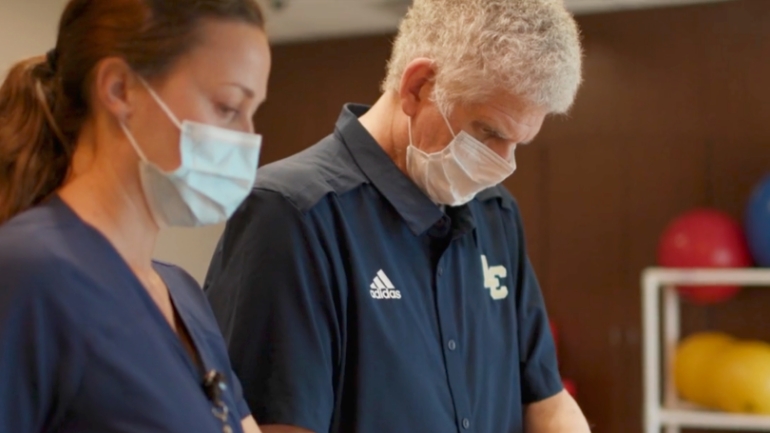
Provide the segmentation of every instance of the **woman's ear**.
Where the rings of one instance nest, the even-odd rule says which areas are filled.
[[[124,122],[129,118],[136,108],[135,92],[140,84],[135,74],[129,66],[123,59],[116,57],[109,57],[100,61],[94,69],[94,89],[93,102],[112,114],[118,120]]]

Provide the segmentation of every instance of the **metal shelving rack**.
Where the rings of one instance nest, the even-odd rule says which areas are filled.
[[[644,271],[642,278],[643,315],[644,427],[644,433],[660,433],[662,428],[667,433],[679,433],[682,428],[758,431],[770,432],[770,416],[726,413],[699,408],[679,399],[673,381],[673,359],[680,336],[680,301],[676,285],[731,284],[746,286],[770,286],[770,269],[688,269],[650,268]]]

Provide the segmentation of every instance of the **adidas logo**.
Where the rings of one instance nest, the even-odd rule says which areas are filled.
[[[379,270],[370,287],[370,293],[373,299],[401,299],[401,292],[395,289],[394,285],[382,270]]]

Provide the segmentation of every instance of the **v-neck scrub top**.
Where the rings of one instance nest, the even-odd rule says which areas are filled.
[[[220,397],[229,409],[228,422],[233,432],[242,433],[241,420],[251,414],[242,396],[241,386],[231,369],[225,345],[207,301],[196,281],[179,268],[161,263],[153,264],[168,287],[173,302],[200,356],[204,372],[196,365],[154,302],[116,250],[98,231],[86,224],[57,196],[46,203],[21,214],[0,227],[0,432],[27,433],[49,432],[108,433],[215,433],[223,431],[223,422],[212,414],[212,404],[203,389],[202,380],[205,371],[217,370],[224,375],[226,388]]]

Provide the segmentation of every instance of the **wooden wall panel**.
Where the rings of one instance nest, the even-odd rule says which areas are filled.
[[[738,216],[742,216],[747,198],[756,180],[770,171],[770,83],[770,8],[766,2],[744,2],[744,8],[725,8],[718,21],[714,22],[710,32],[704,35],[704,43],[711,48],[712,52],[704,69],[704,80],[710,89],[707,106],[713,161],[713,178],[714,204]]]
[[[549,119],[535,143],[517,150],[518,172],[505,184],[517,198],[522,209],[529,250],[551,313],[561,329],[561,364],[564,375],[577,380],[580,402],[598,433],[641,433],[641,314],[639,281],[641,269],[654,264],[658,236],[672,217],[695,206],[717,206],[740,219],[753,183],[770,170],[770,30],[770,0],[737,0],[729,2],[678,8],[653,9],[579,17],[586,49],[585,84],[570,115]],[[330,134],[343,102],[371,103],[377,98],[392,40],[389,36],[275,46],[269,100],[257,118],[257,128],[266,135],[263,164],[294,153]],[[684,332],[720,328],[743,337],[770,339],[770,328],[762,314],[770,309],[770,293],[746,289],[733,302],[709,308],[683,306]]]
[[[622,212],[623,197],[625,192],[621,141],[608,139],[598,135],[589,135],[579,142],[556,144],[548,147],[549,187],[545,205],[548,209],[548,304],[552,316],[560,326],[562,349],[561,361],[564,375],[572,378],[582,385],[581,401],[597,431],[603,431],[621,415],[617,405],[622,402],[617,374],[621,372],[621,353],[609,340],[617,341],[617,330],[612,327],[621,319],[622,309],[617,308],[623,284],[622,269],[615,264],[623,254],[623,221],[616,216]],[[574,368],[578,366],[591,366],[591,368]]]
[[[539,270],[538,279],[545,292],[550,285],[546,271],[548,265],[547,242],[548,230],[546,208],[538,205],[547,194],[547,149],[541,146],[523,146],[516,150],[517,169],[514,175],[504,183],[514,195],[521,209],[527,244],[528,253],[534,268]]]
[[[745,2],[743,8],[725,8],[720,20],[714,22],[706,43],[712,48],[713,55],[709,59],[705,77],[711,90],[708,105],[711,140],[710,144],[713,155],[711,186],[714,204],[738,218],[742,218],[748,197],[757,180],[770,172],[770,93],[770,7],[766,2]],[[770,309],[770,293],[765,289],[744,289],[732,302],[707,309],[704,322],[707,328],[723,330],[742,338],[759,338],[770,341],[767,313]]]
[[[371,103],[377,100],[391,46],[391,37],[377,37],[336,40],[275,47],[273,51],[273,67],[270,78],[268,100],[256,117],[256,129],[265,136],[265,143],[261,163],[268,163],[292,154],[313,144],[332,132],[343,105],[348,102]]]

